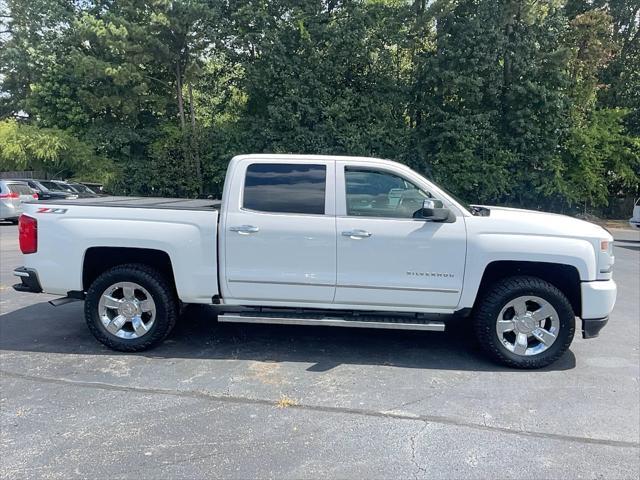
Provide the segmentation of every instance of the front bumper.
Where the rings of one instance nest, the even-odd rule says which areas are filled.
[[[604,280],[602,281],[590,281],[581,283],[581,297],[582,301],[581,316],[584,319],[596,319],[608,317],[612,310],[615,304],[617,293],[617,288],[616,283],[612,280]]]
[[[592,338],[597,337],[600,331],[606,324],[609,316],[614,307],[617,294],[617,286],[613,280],[607,280],[605,281],[593,281],[581,283],[581,297],[582,301],[581,316],[583,320],[583,338]]]
[[[38,278],[36,271],[32,269],[24,267],[19,267],[14,270],[14,275],[19,277],[22,283],[14,284],[13,286],[14,290],[21,292],[37,293],[41,293],[43,291]]]
[[[598,319],[583,319],[583,323],[582,334],[584,339],[595,338],[599,336],[600,331],[607,323],[609,319],[608,317]]]

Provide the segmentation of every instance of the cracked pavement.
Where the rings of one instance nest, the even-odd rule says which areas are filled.
[[[570,352],[552,367],[538,371],[514,371],[485,361],[463,324],[444,333],[256,325],[218,325],[210,308],[190,307],[167,343],[143,354],[116,354],[94,341],[83,322],[81,302],[54,308],[45,302],[51,297],[13,292],[11,270],[21,264],[15,227],[0,224],[0,478],[165,478],[169,477],[282,478],[637,478],[640,474],[640,306],[640,238],[635,232],[617,231],[615,278],[619,286],[618,302],[610,322],[597,340],[575,339]],[[278,400],[285,396],[295,403],[280,409]]]

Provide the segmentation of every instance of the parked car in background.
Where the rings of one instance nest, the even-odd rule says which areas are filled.
[[[634,206],[632,218],[629,219],[629,223],[633,228],[640,229],[640,196],[636,201]]]
[[[102,189],[104,188],[103,184],[92,182],[81,182],[81,184],[89,188],[94,192],[99,195],[107,195],[107,193]]]
[[[94,198],[99,196],[89,188],[84,185],[77,183],[73,182],[69,182],[58,180],[51,180],[51,182],[56,184],[61,190],[74,194],[77,194],[79,198]]]
[[[76,194],[80,193],[67,183],[67,182],[59,180],[50,180],[50,182],[56,185],[58,190],[64,191],[72,194]]]
[[[87,186],[83,184],[75,182],[67,182],[67,184],[83,198],[89,198],[103,196],[97,193]]]
[[[22,201],[31,201],[38,198],[38,194],[25,183],[13,180],[0,180],[0,220],[8,220],[17,224],[19,216],[22,214]]]
[[[20,182],[24,182],[38,193],[40,200],[55,200],[74,199],[79,197],[78,192],[69,191],[65,190],[59,185],[53,181],[48,180],[26,179],[19,179]]]

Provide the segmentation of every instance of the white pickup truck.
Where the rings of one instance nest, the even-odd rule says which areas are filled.
[[[495,360],[514,367],[537,368],[550,364],[565,352],[573,339],[576,317],[581,317],[583,338],[595,337],[606,323],[616,300],[616,285],[612,279],[613,237],[600,226],[565,216],[507,208],[465,205],[409,168],[395,162],[370,158],[290,155],[245,155],[232,158],[227,173],[222,201],[119,197],[109,197],[26,204],[18,232],[25,265],[13,271],[21,280],[16,290],[65,295],[57,304],[76,299],[84,299],[86,322],[97,339],[111,348],[124,351],[139,351],[160,343],[173,329],[182,303],[211,304],[217,308],[219,322],[294,324],[441,331],[453,316],[466,318],[484,350]]]

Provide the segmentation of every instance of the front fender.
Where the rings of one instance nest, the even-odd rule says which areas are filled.
[[[571,266],[577,270],[581,281],[596,280],[596,261],[594,249],[588,240],[566,237],[520,234],[488,233],[481,233],[469,239],[464,287],[460,302],[459,308],[469,308],[473,306],[478,292],[483,275],[489,264],[498,261],[540,262]]]

